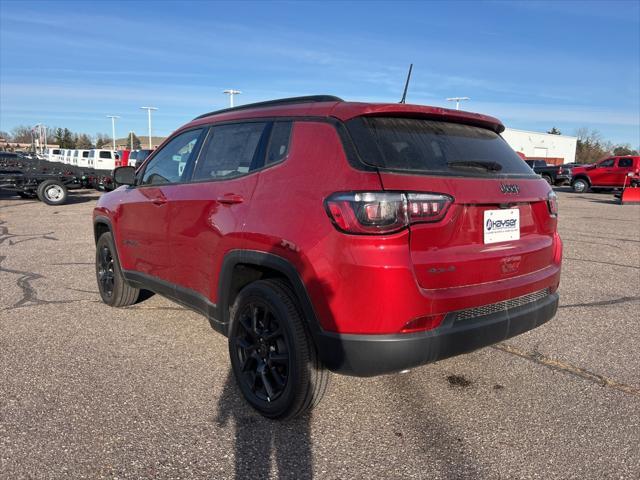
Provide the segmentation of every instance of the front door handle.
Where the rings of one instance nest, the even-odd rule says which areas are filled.
[[[152,201],[153,204],[159,206],[163,205],[167,203],[167,199],[164,197],[155,197]]]
[[[235,204],[242,203],[244,200],[242,196],[237,194],[228,193],[218,197],[217,200],[219,203],[226,204]]]

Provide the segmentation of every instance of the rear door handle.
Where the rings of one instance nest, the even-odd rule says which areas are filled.
[[[226,204],[235,204],[242,203],[244,200],[242,196],[237,194],[228,193],[228,194],[223,195],[218,197],[217,200],[219,203]]]

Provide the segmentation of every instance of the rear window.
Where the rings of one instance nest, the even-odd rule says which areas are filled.
[[[618,166],[621,168],[627,167],[631,167],[633,166],[633,162],[632,158],[620,158],[618,162]]]
[[[505,175],[534,176],[533,172],[497,133],[481,127],[424,119],[389,117],[359,117],[346,123],[363,161],[370,165],[390,170],[456,176],[501,176]]]

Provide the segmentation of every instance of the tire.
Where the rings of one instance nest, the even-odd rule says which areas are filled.
[[[119,262],[113,238],[111,232],[106,232],[101,235],[96,244],[96,257],[95,261],[96,269],[96,276],[99,292],[104,303],[113,307],[124,307],[134,304],[138,299],[140,291],[136,288],[132,287],[126,283]]]
[[[50,179],[42,182],[38,185],[37,194],[38,199],[49,205],[59,205],[64,204],[67,200],[68,196],[67,187],[57,180]]]
[[[572,182],[572,187],[575,193],[586,193],[589,189],[589,185],[587,181],[581,178],[577,179]]]
[[[553,185],[553,183],[552,178],[548,175],[542,175],[542,177],[549,185]]]
[[[324,395],[328,386],[329,373],[321,363],[307,328],[297,299],[286,282],[270,279],[253,282],[244,288],[238,295],[231,310],[229,336],[229,351],[233,372],[240,391],[247,402],[263,416],[273,419],[288,419],[301,415],[316,406]]]

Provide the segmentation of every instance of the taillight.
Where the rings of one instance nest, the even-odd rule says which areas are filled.
[[[437,222],[443,218],[449,206],[454,201],[449,195],[425,193],[375,192],[350,192],[333,194],[326,201],[326,209],[335,226],[340,230],[348,233],[367,234],[386,234],[398,231],[413,223],[430,222]]]
[[[548,195],[547,203],[550,215],[554,217],[558,216],[558,207],[557,196],[554,191],[550,191]]]

